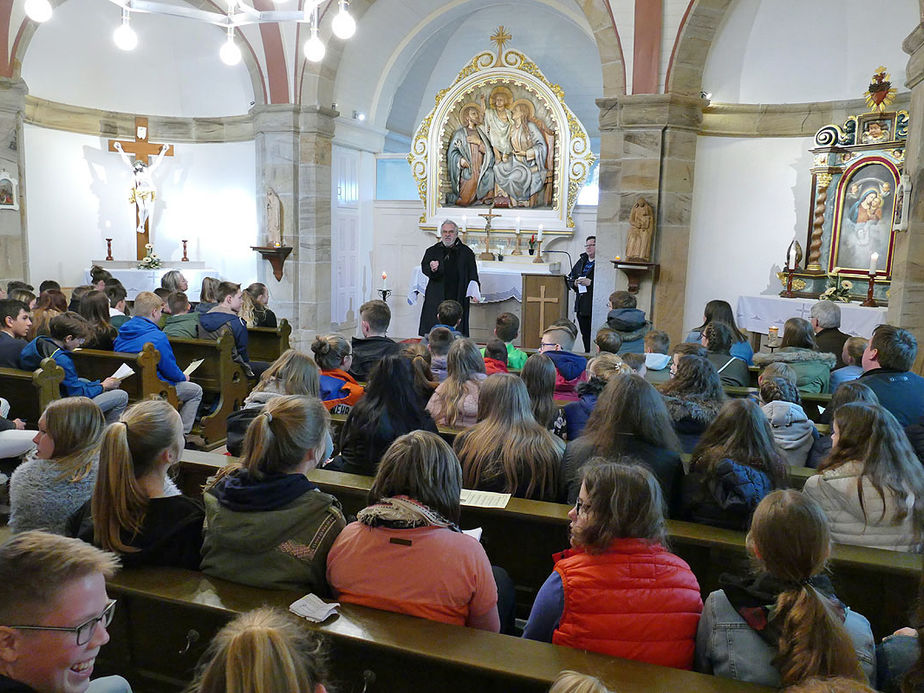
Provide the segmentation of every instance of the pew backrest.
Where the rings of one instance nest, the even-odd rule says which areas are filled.
[[[39,368],[34,371],[6,368],[0,368],[0,394],[11,403],[9,418],[20,418],[31,427],[35,427],[46,406],[54,400],[61,398],[60,386],[64,378],[64,370],[50,357],[42,361]]]
[[[276,328],[248,328],[248,353],[251,360],[263,361],[272,363],[284,352],[290,348],[291,325],[283,317]]]
[[[86,349],[80,349],[71,353],[76,369],[80,376],[92,380],[102,380],[113,375],[123,363],[131,368],[136,372],[121,381],[120,388],[128,393],[130,403],[156,397],[164,399],[175,407],[179,406],[175,388],[158,377],[157,366],[160,360],[160,354],[152,343],[146,343],[140,352],[136,353]]]

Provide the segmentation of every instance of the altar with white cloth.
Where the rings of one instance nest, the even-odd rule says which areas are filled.
[[[138,269],[135,262],[110,261],[92,263],[109,271],[111,275],[122,283],[126,290],[128,300],[133,301],[139,292],[146,291],[151,291],[161,286],[161,278],[166,273],[178,269],[188,281],[187,297],[191,303],[199,302],[202,279],[207,276],[218,277],[217,270],[205,267],[203,262],[166,262],[158,269]],[[90,284],[92,279],[88,268],[85,272],[85,283]]]
[[[736,318],[738,327],[753,333],[767,334],[770,326],[777,326],[782,337],[785,320],[793,317],[800,317],[809,321],[811,308],[818,300],[803,298],[784,298],[767,294],[766,296],[740,296],[737,301]],[[856,303],[837,303],[841,312],[840,332],[869,339],[875,327],[886,322],[887,307],[864,307]]]
[[[503,261],[477,261],[481,298],[480,303],[495,303],[511,299],[522,303],[522,274],[560,274],[560,263],[532,263],[531,256],[521,256],[529,260],[517,261],[509,256]],[[419,297],[424,295],[429,280],[418,265],[412,273],[407,295],[408,305],[415,305]]]

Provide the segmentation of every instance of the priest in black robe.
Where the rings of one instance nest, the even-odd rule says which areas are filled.
[[[420,267],[428,280],[418,331],[421,336],[427,334],[436,323],[438,305],[445,300],[456,300],[462,305],[463,311],[462,321],[458,329],[466,338],[469,334],[469,299],[466,294],[471,281],[479,282],[474,252],[460,240],[458,227],[455,222],[448,220],[442,223],[440,228],[441,240],[426,250]]]

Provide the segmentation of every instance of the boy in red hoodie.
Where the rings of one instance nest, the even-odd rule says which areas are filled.
[[[488,342],[485,348],[484,357],[486,374],[489,375],[496,373],[508,373],[508,354],[506,345],[501,339],[493,339]]]
[[[578,397],[576,387],[579,381],[583,378],[587,362],[585,357],[571,352],[577,335],[563,327],[551,327],[542,333],[540,351],[552,359],[557,371],[554,395],[556,399],[573,401],[577,401]]]

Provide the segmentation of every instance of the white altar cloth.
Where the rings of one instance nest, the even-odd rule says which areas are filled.
[[[513,299],[522,303],[522,274],[557,274],[560,270],[560,263],[546,263],[534,264],[530,262],[510,262],[506,260],[501,262],[493,261],[476,261],[482,298],[481,303],[490,303]],[[428,278],[418,265],[412,274],[407,296],[408,305],[415,305],[419,297],[425,294]]]
[[[160,286],[160,281],[162,276],[173,269],[180,269],[189,286],[186,292],[189,301],[194,303],[200,301],[200,292],[202,280],[205,276],[218,277],[217,270],[210,268],[197,269],[193,268],[177,268],[163,267],[155,270],[109,268],[108,270],[114,278],[119,280],[126,289],[128,301],[132,301],[141,291],[152,291]],[[85,271],[85,280],[87,284],[91,284],[90,269]]]
[[[810,321],[811,306],[818,300],[801,298],[783,298],[778,296],[765,295],[761,296],[742,296],[737,299],[736,319],[738,326],[751,332],[767,334],[769,326],[777,326],[782,337],[785,320],[792,317],[800,317]],[[841,312],[841,322],[840,331],[849,335],[870,338],[875,327],[886,322],[887,307],[861,307],[858,303],[837,303]]]

